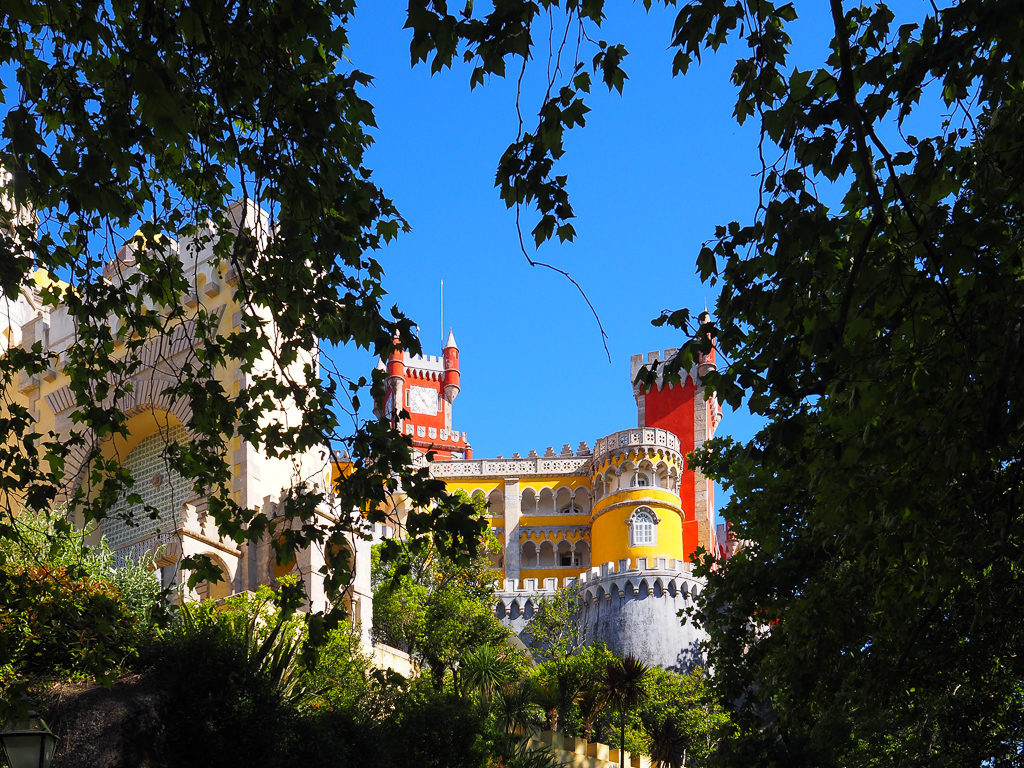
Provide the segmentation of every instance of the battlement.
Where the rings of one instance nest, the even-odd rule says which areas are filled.
[[[591,568],[576,576],[569,576],[562,579],[551,577],[542,580],[535,578],[517,579],[505,579],[499,594],[503,596],[550,595],[563,586],[568,587],[574,582],[579,582],[581,590],[595,586],[612,577],[623,577],[653,574],[683,577],[698,582],[702,581],[694,576],[692,563],[681,559],[660,557],[656,558],[641,557],[634,559],[621,559],[617,561],[610,561]]]
[[[177,240],[167,235],[158,236],[150,247],[181,261],[183,273],[192,283],[188,293],[179,298],[187,310],[195,310],[200,303],[212,307],[226,305],[232,298],[238,275],[236,269],[215,255],[212,244],[216,234],[211,221],[197,228],[194,235]],[[45,350],[58,356],[58,362],[64,362],[60,356],[77,343],[78,335],[76,322],[66,306],[51,308],[23,296],[18,300],[23,306],[12,312],[9,308],[4,317],[0,317],[0,325],[5,325],[12,343],[30,346],[39,341]],[[243,200],[231,204],[224,211],[229,226],[247,229],[256,236],[258,243],[265,245],[270,237],[269,215],[252,202]],[[137,234],[123,244],[103,268],[103,278],[114,285],[121,284],[138,271],[136,254],[147,245],[144,238]],[[159,311],[166,309],[147,299],[146,310]],[[112,315],[107,321],[116,329],[125,321]],[[28,287],[30,293],[36,289]]]
[[[559,587],[569,587],[576,583],[579,590],[579,600],[584,607],[594,604],[600,604],[614,596],[624,598],[665,598],[674,606],[684,605],[698,595],[704,586],[704,580],[693,575],[693,566],[689,562],[672,558],[635,558],[608,562],[592,568],[576,577],[514,580],[506,579],[497,597],[495,613],[498,618],[510,621],[516,626],[532,618],[542,600],[554,596]],[[675,622],[675,608],[669,618]]]
[[[586,464],[593,454],[587,442],[581,440],[575,452],[569,443],[563,444],[561,451],[557,453],[552,446],[548,446],[542,456],[535,450],[531,450],[525,458],[515,451],[510,459],[500,455],[491,459],[481,459],[439,462],[432,465],[432,474],[437,477],[460,477],[467,476],[480,477],[513,475],[518,476],[581,474],[586,471]]]
[[[432,476],[449,478],[462,477],[515,477],[587,474],[590,456],[568,456],[551,458],[545,457],[504,459],[500,457],[493,459],[478,459],[455,461],[438,462],[431,465]]]
[[[440,443],[452,443],[464,446],[468,446],[468,433],[464,431],[450,430],[442,428],[428,427],[421,425],[415,425],[410,422],[402,422],[400,428],[403,433],[415,438],[437,441]]]
[[[642,367],[651,365],[657,362],[663,363],[658,368],[656,384],[659,389],[664,386],[663,371],[663,364],[673,359],[678,352],[678,348],[669,348],[663,351],[654,351],[646,353],[646,360],[644,354],[635,354],[630,357],[630,380],[633,385],[635,395],[640,393],[640,387],[635,383],[638,374]],[[685,372],[680,371],[680,384],[684,385],[690,380],[699,385],[699,376],[698,367],[695,365]]]
[[[437,380],[436,376],[430,376],[426,374],[443,374],[445,369],[445,362],[442,356],[428,355],[407,356],[405,363],[407,375],[413,377],[418,376]]]

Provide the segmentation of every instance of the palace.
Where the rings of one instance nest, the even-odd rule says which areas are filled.
[[[578,583],[583,641],[602,641],[619,654],[630,653],[668,668],[685,668],[695,662],[699,632],[691,625],[682,628],[677,613],[686,608],[702,585],[693,574],[691,559],[699,547],[715,555],[725,555],[724,531],[714,525],[713,484],[685,461],[686,454],[713,436],[722,414],[715,396],[707,398],[701,377],[716,365],[714,348],[677,385],[667,384],[660,378],[648,392],[633,384],[638,413],[637,426],[596,439],[593,449],[584,441],[574,452],[570,446],[508,457],[474,458],[465,433],[452,430],[452,404],[460,389],[459,350],[451,332],[441,357],[408,356],[397,350],[386,363],[387,389],[381,410],[424,454],[431,452],[430,471],[450,489],[487,498],[490,528],[504,546],[497,563],[504,580],[497,615],[521,633],[536,609],[537,601],[562,586]],[[646,364],[669,360],[677,350],[649,353]],[[631,359],[630,377],[634,381],[645,360],[638,354]]]
[[[688,607],[701,587],[690,562],[698,548],[722,555],[725,531],[715,530],[712,483],[686,463],[686,454],[712,437],[722,415],[715,397],[706,398],[702,377],[716,365],[713,348],[677,385],[658,380],[647,392],[634,385],[638,424],[573,448],[491,458],[474,458],[466,432],[453,429],[452,408],[461,386],[459,350],[452,333],[439,356],[410,356],[397,349],[385,363],[386,391],[377,411],[410,438],[420,460],[450,489],[485,498],[491,529],[504,546],[495,564],[501,572],[502,587],[495,613],[521,634],[541,599],[563,586],[578,585],[583,641],[602,641],[619,654],[631,653],[667,668],[685,668],[695,662],[700,633],[691,625],[682,628],[677,613]],[[303,576],[308,606],[319,611],[328,605],[320,572],[325,555],[314,546],[297,554],[296,563],[279,564],[269,537],[242,545],[221,535],[208,514],[208,501],[168,466],[166,445],[190,441],[190,406],[166,394],[192,352],[187,319],[166,334],[147,340],[141,351],[142,363],[116,405],[128,418],[128,436],[105,439],[87,433],[65,476],[70,489],[81,483],[89,449],[96,446],[104,458],[116,458],[135,480],[132,492],[159,515],[134,515],[124,499],[92,534],[105,537],[118,558],[154,553],[162,585],[184,590],[178,564],[187,555],[207,555],[222,570],[223,582],[201,584],[184,598],[218,598],[254,589],[295,570]],[[61,363],[77,340],[76,324],[65,307],[48,307],[39,298],[51,278],[40,272],[26,280],[19,296],[0,307],[3,348],[40,344],[55,363],[47,371],[19,376],[5,386],[4,396],[32,414],[40,434],[64,441],[75,431],[76,401]],[[317,512],[328,523],[341,513],[332,507],[331,482],[343,465],[324,449],[280,459],[235,436],[228,445],[234,499],[244,507],[264,511],[272,521],[271,536],[280,534],[279,500],[293,488],[325,490],[327,501]],[[222,334],[240,326],[244,311],[235,295],[238,275],[214,257],[208,233],[193,238],[163,239],[159,246],[181,258],[193,283],[184,300],[185,310],[201,307],[219,319]],[[353,535],[350,543],[355,559],[355,580],[346,605],[368,644],[372,615],[368,541]],[[130,285],[140,243],[133,237],[105,268],[103,278],[113,285]],[[263,210],[244,201],[227,209],[232,225],[267,238],[269,223]],[[229,364],[217,370],[218,383],[230,394],[238,394],[260,373]],[[643,364],[671,359],[675,349],[632,358],[630,376],[633,381]],[[8,489],[2,503],[15,512],[21,507],[17,489]],[[269,417],[296,423],[299,417],[283,404]],[[374,538],[393,534],[389,526],[374,526]],[[403,501],[399,492],[395,501],[396,523],[400,523]],[[276,333],[269,318],[263,318],[268,333]]]
[[[241,544],[221,534],[208,514],[208,499],[169,466],[167,446],[189,442],[192,413],[187,401],[170,397],[168,391],[195,352],[189,324],[200,307],[218,320],[221,335],[238,329],[250,307],[243,307],[236,293],[239,276],[213,253],[210,232],[199,232],[195,237],[161,238],[160,249],[181,259],[191,284],[184,298],[185,319],[167,333],[150,338],[141,349],[141,363],[115,404],[127,417],[128,436],[103,439],[86,432],[70,457],[64,479],[66,496],[83,481],[89,451],[97,446],[103,459],[115,459],[135,480],[131,490],[142,502],[130,505],[123,497],[91,535],[95,542],[104,536],[118,559],[154,553],[161,585],[182,591],[184,599],[222,598],[267,584],[288,573],[297,572],[303,576],[308,606],[321,611],[328,604],[320,569],[325,560],[323,551],[313,546],[297,553],[295,563],[279,564],[270,537]],[[19,295],[0,304],[0,328],[3,332],[0,354],[8,347],[38,345],[52,356],[52,367],[36,375],[23,372],[4,388],[4,398],[29,410],[40,434],[62,442],[83,429],[73,418],[78,407],[63,364],[71,347],[79,343],[75,320],[64,306],[52,307],[41,301],[40,292],[52,279],[39,269],[25,280]],[[295,487],[329,490],[332,474],[331,457],[326,447],[296,456],[278,457],[236,435],[228,441],[232,497],[241,507],[262,511],[271,519],[274,536],[287,521],[280,514],[281,498]],[[354,535],[350,544],[361,567],[347,601],[352,617],[362,625],[364,639],[368,644],[372,605],[370,589],[368,544]],[[139,268],[136,258],[144,242],[138,235],[123,245],[103,270],[103,280],[114,286],[130,286]],[[225,211],[231,225],[264,240],[272,229],[266,212],[250,202],[238,202]],[[223,581],[200,583],[195,591],[186,590],[179,565],[183,556],[206,555],[221,571]],[[230,395],[236,395],[272,368],[261,361],[247,373],[237,362],[216,368],[217,383]],[[282,424],[301,423],[293,405],[282,403],[266,417]],[[4,509],[17,512],[24,501],[9,487],[0,501]],[[325,504],[316,511],[328,523],[339,513]],[[273,337],[277,331],[268,317],[260,317],[266,333]],[[144,507],[160,511],[156,517],[136,512]]]

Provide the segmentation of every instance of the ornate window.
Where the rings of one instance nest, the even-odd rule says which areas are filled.
[[[638,507],[633,513],[628,520],[630,540],[630,547],[646,547],[655,546],[657,541],[656,526],[660,521],[651,509],[644,507]]]

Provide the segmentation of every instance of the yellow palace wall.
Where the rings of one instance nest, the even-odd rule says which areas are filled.
[[[504,555],[498,563],[502,578],[517,581],[555,578],[559,584],[603,563],[638,558],[684,559],[683,527],[685,515],[680,502],[678,479],[683,471],[683,460],[676,450],[639,445],[631,450],[608,450],[594,457],[584,443],[576,454],[541,457],[443,462],[432,465],[432,470],[445,481],[448,490],[483,496],[488,502],[488,524],[504,546]],[[638,509],[647,510],[655,516],[656,539],[651,546],[631,546],[630,519]],[[625,430],[629,438],[671,440],[662,430]],[[544,465],[558,463],[563,472],[543,472]],[[458,473],[474,473],[472,477],[459,477]],[[539,498],[544,494],[544,509]]]
[[[115,404],[127,417],[127,435],[104,439],[99,445],[101,455],[129,465],[147,439],[172,432],[187,441],[191,415],[187,402],[173,401],[163,391],[175,381],[195,342],[190,335],[189,314],[200,307],[218,318],[218,333],[225,334],[240,329],[245,312],[234,298],[238,277],[226,263],[216,260],[208,243],[184,238],[179,243],[167,238],[158,246],[175,252],[194,281],[184,300],[185,320],[167,333],[146,341],[140,352],[142,365],[130,382],[132,390]],[[114,550],[138,555],[155,548],[164,554],[158,564],[171,570],[162,575],[167,579],[181,555],[208,554],[221,566],[227,581],[217,588],[228,594],[274,580],[272,548],[265,542],[244,553],[233,541],[222,539],[206,520],[206,499],[179,482],[157,522],[146,520],[134,528],[112,515],[93,534],[118,541]],[[27,282],[18,298],[0,308],[0,355],[7,347],[40,344],[54,355],[53,367],[34,376],[21,374],[4,393],[13,401],[28,409],[44,439],[65,440],[77,426],[71,421],[76,407],[63,366],[68,350],[78,342],[75,324],[65,307],[44,307],[37,292],[53,279],[39,270]],[[271,457],[235,435],[227,443],[234,499],[243,506],[259,508],[275,504],[285,490],[298,484],[329,485],[330,473],[327,450],[287,459]],[[238,395],[252,377],[274,372],[273,362],[269,354],[246,373],[237,365],[218,368],[213,376],[230,396]],[[251,202],[232,205],[227,212],[230,219],[262,240],[270,230],[267,215]],[[104,278],[117,285],[136,271],[135,257],[143,241],[135,237],[123,246],[104,270]],[[85,448],[69,458],[63,495],[68,496],[81,482]],[[171,485],[166,469],[158,469],[158,475],[134,477],[144,496]],[[266,419],[296,425],[299,416],[293,405],[283,401]],[[271,345],[276,345],[276,330],[266,310],[257,312]],[[311,572],[316,570],[317,553],[303,553],[300,564]],[[13,496],[0,500],[15,512],[23,506],[21,499]],[[322,603],[322,587],[310,584],[311,603]],[[115,354],[125,348],[123,339],[115,343]],[[313,357],[296,362],[297,371]],[[160,313],[161,307],[149,306],[148,311]]]

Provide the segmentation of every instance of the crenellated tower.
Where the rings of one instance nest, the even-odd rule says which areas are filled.
[[[714,394],[708,395],[702,379],[711,370],[715,370],[715,353],[713,345],[710,352],[699,356],[697,364],[688,371],[681,372],[679,383],[666,383],[660,372],[650,389],[644,390],[635,381],[641,366],[670,361],[679,351],[673,348],[648,353],[645,361],[642,354],[631,357],[631,375],[634,382],[634,395],[637,403],[639,427],[652,427],[669,431],[679,439],[679,451],[684,457],[713,437],[721,418],[721,408]],[[680,474],[679,493],[684,517],[683,532],[683,549],[687,560],[699,546],[710,552],[717,552],[713,483],[687,461],[686,470]]]
[[[412,440],[413,447],[424,454],[433,453],[436,461],[472,459],[472,450],[466,434],[452,428],[452,405],[460,390],[459,349],[451,330],[441,356],[425,355],[407,355],[397,344],[386,364],[387,380],[381,413]]]

